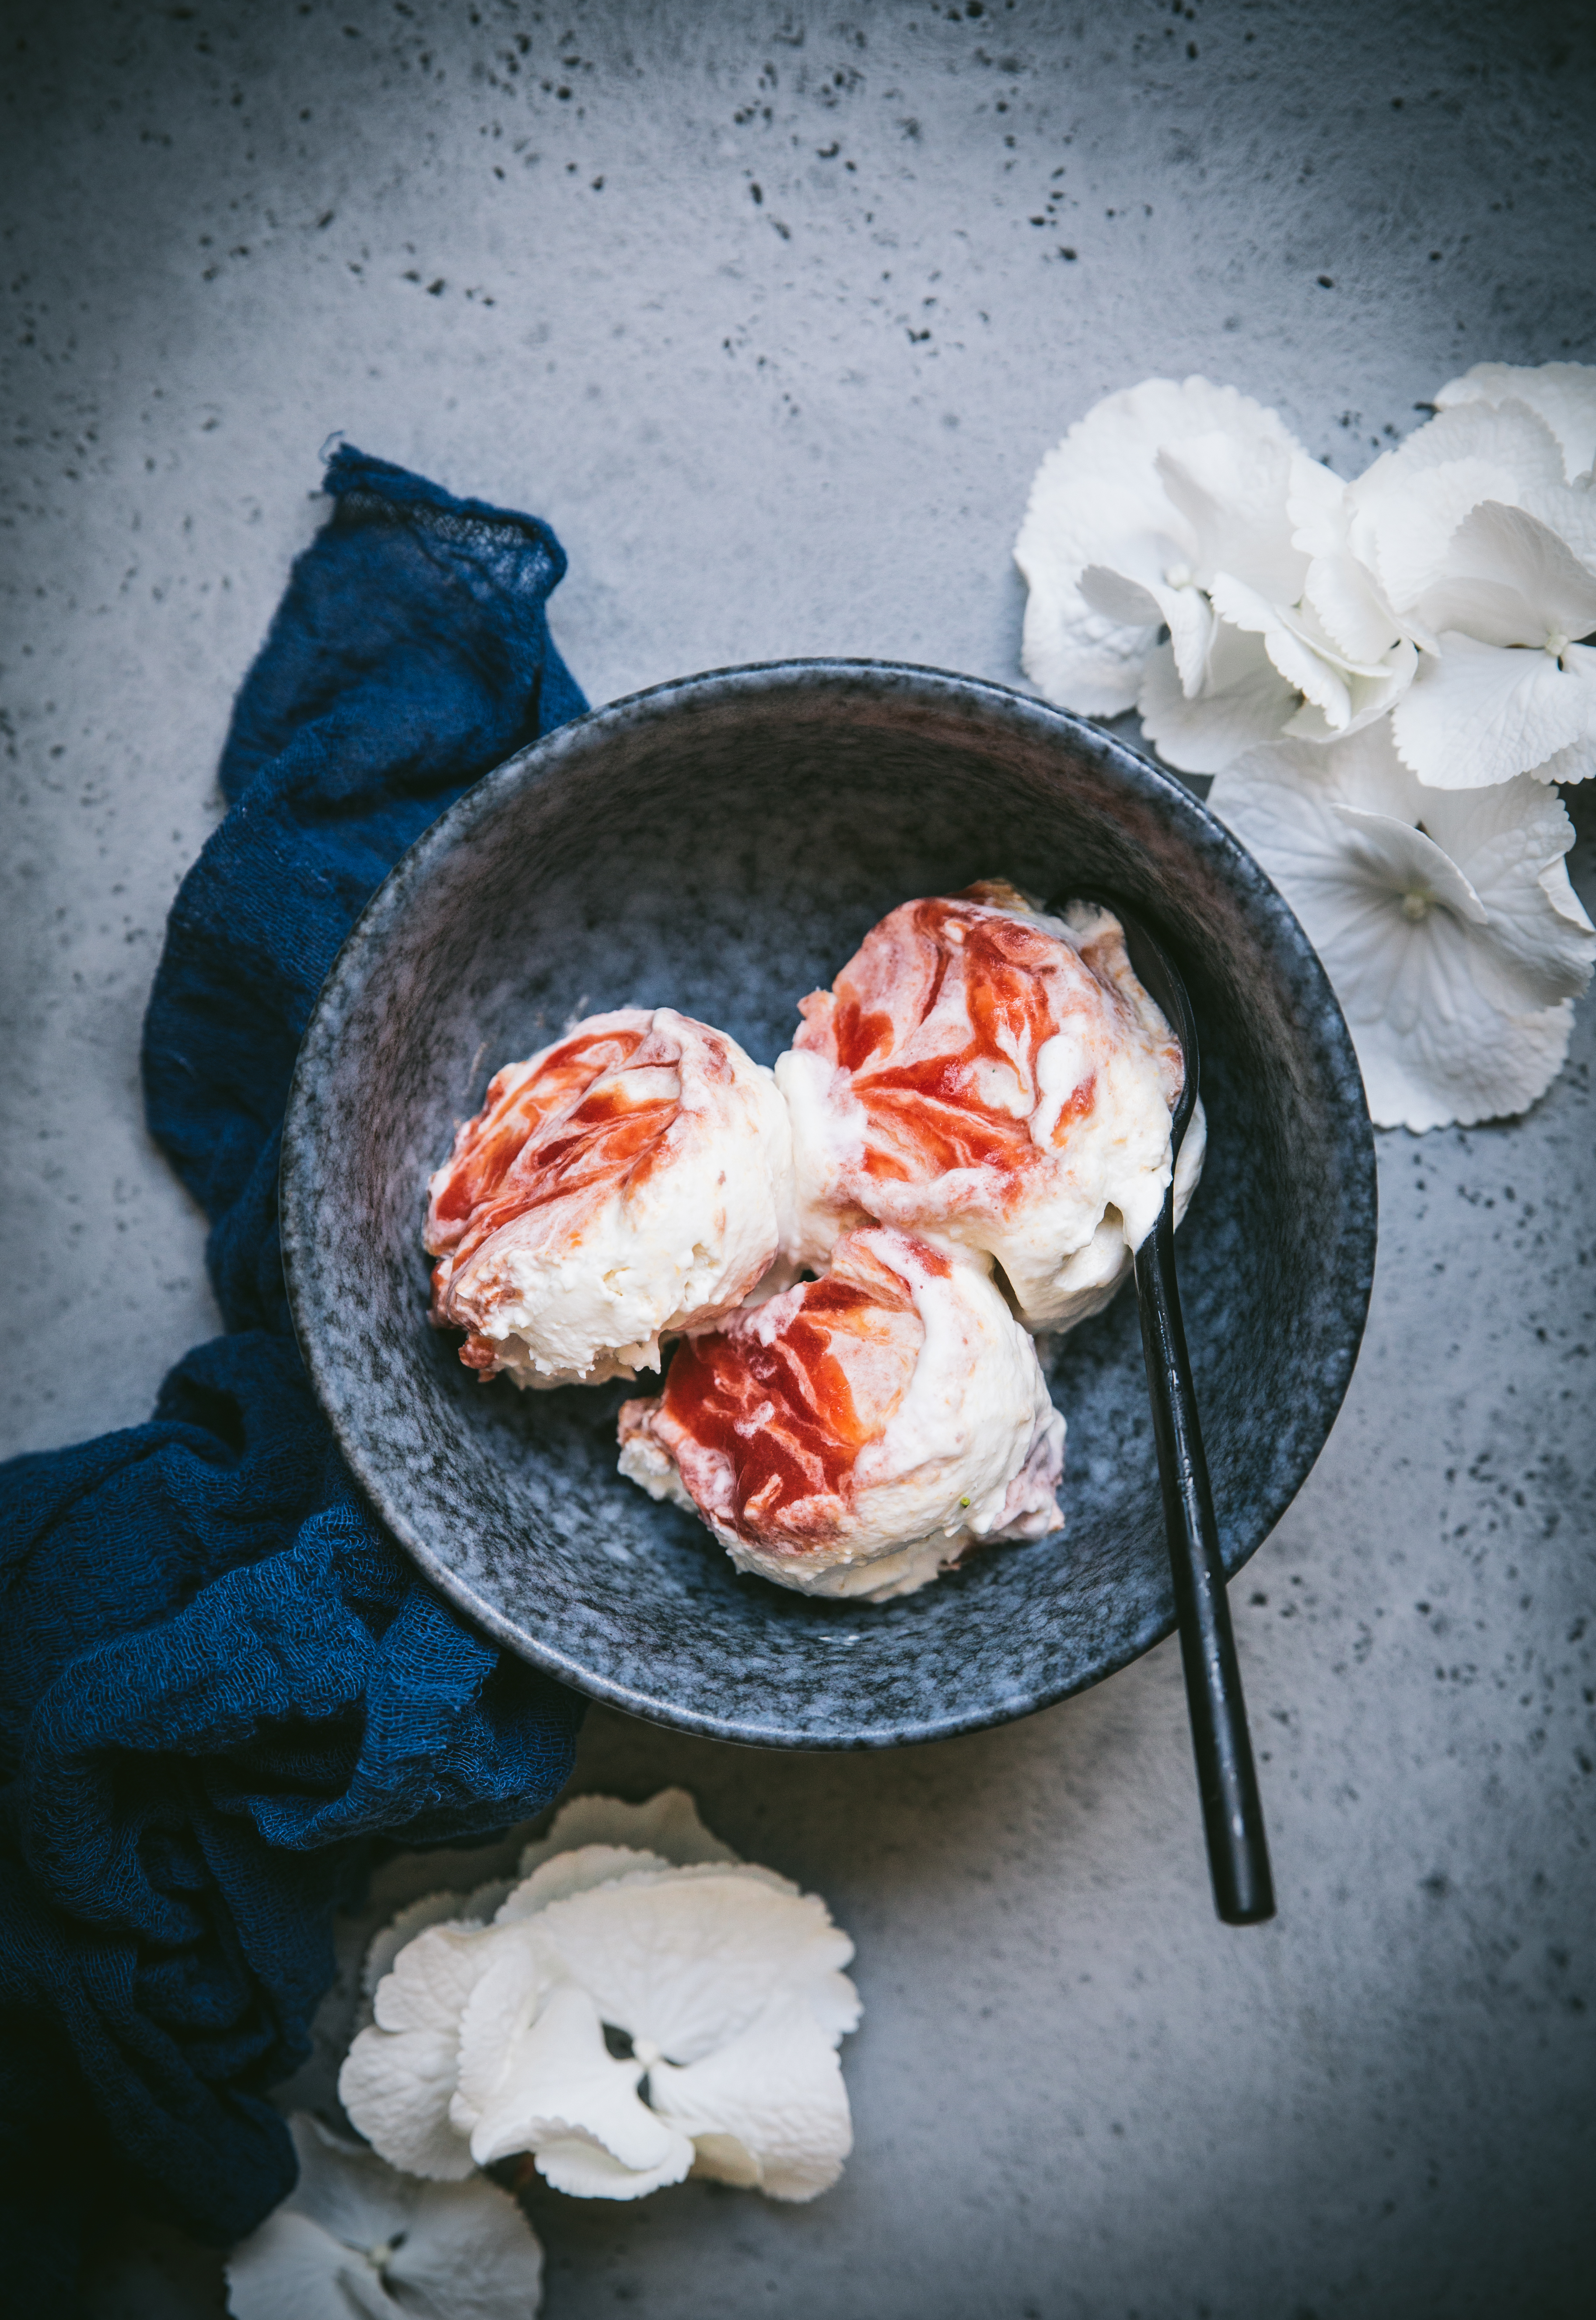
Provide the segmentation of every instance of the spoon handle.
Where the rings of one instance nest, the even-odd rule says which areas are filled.
[[[1266,1841],[1175,1274],[1172,1193],[1135,1257],[1135,1273],[1191,1724],[1217,1915],[1228,1925],[1247,1925],[1269,1919],[1275,1908]]]

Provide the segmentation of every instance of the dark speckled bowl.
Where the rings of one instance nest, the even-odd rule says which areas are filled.
[[[902,900],[1000,874],[1042,895],[1074,887],[1116,891],[1162,935],[1189,981],[1202,1034],[1210,1143],[1205,1176],[1179,1241],[1183,1297],[1228,1570],[1244,1563],[1289,1505],[1327,1436],[1350,1378],[1370,1293],[1375,1237],[1374,1144],[1344,1020],[1300,926],[1254,862],[1180,784],[1090,725],[993,684],[908,666],[817,660],[721,672],[646,692],[574,722],[482,779],[403,859],[356,926],[323,989],[301,1054],[286,1124],[281,1213],[289,1290],[304,1357],[345,1456],[385,1521],[449,1598],[512,1649],[595,1697],[661,1721],[743,1743],[831,1748],[896,1745],[1007,1720],[1099,1681],[1165,1636],[1174,1619],[1133,1293],[1057,1346],[1050,1377],[1068,1424],[1064,1537],[990,1549],[913,1598],[880,1608],[813,1601],[742,1575],[692,1518],[650,1500],[616,1473],[617,1386],[522,1394],[504,1379],[482,1388],[426,1322],[423,1183],[498,1065],[546,1044],[575,1012],[667,1003],[722,1027],[766,1063],[790,1041],[799,996],[830,979],[873,922]]]

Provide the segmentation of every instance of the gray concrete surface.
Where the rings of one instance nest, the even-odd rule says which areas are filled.
[[[40,1446],[142,1418],[165,1364],[212,1328],[199,1223],[141,1129],[137,1030],[168,902],[216,810],[212,773],[231,698],[315,512],[316,449],[332,430],[464,489],[546,512],[571,553],[555,630],[594,700],[717,663],[807,650],[897,654],[1014,680],[1021,594],[1007,553],[1038,456],[1099,394],[1151,373],[1202,369],[1257,394],[1347,473],[1471,359],[1596,358],[1595,20],[1589,7],[1214,5],[685,5],[11,4],[4,26],[5,509],[5,1192],[13,1274],[4,1446]],[[1276,1925],[1238,1935],[1209,1914],[1175,1657],[1165,1648],[1091,1696],[1010,1729],[890,1758],[796,1760],[722,1750],[594,1714],[579,1778],[638,1792],[682,1778],[730,1840],[822,1890],[857,1940],[866,2025],[846,2051],[859,2144],[841,2188],[800,2211],[694,2185],[628,2209],[538,2198],[552,2320],[633,2307],[662,2320],[822,2313],[844,2320],[1509,2319],[1586,2311],[1592,2283],[1592,1526],[1588,1381],[1596,1338],[1591,1011],[1568,1074],[1521,1124],[1381,1142],[1383,1237],[1370,1338],[1342,1420],[1301,1500],[1234,1590],[1282,1890]],[[97,2287],[107,2320],[218,2309],[214,2261],[154,2230],[131,2234]]]

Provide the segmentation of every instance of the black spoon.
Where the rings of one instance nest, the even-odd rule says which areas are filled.
[[[1177,1284],[1174,1259],[1174,1199],[1173,1180],[1156,1222],[1135,1255],[1135,1275],[1194,1752],[1216,1909],[1225,1924],[1249,1925],[1271,1918],[1275,1908],[1267,1846]],[[1165,952],[1136,919],[1116,902],[1102,902],[1120,920],[1132,967],[1175,1032],[1184,1062],[1183,1085],[1172,1119],[1172,1173],[1199,1093],[1200,1052],[1194,1019],[1183,982]]]

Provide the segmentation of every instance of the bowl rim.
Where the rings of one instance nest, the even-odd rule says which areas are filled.
[[[283,1119],[278,1180],[279,1230],[288,1309],[302,1361],[340,1455],[380,1522],[458,1614],[521,1658],[588,1698],[639,1718],[734,1745],[829,1752],[915,1745],[1013,1721],[1102,1683],[1174,1632],[1175,1616],[1151,1616],[1086,1672],[971,1709],[903,1726],[817,1734],[803,1726],[757,1726],[662,1698],[589,1668],[495,1608],[432,1549],[386,1491],[385,1462],[368,1454],[317,1345],[311,1286],[314,1082],[331,1060],[367,960],[379,950],[413,890],[463,835],[494,816],[508,795],[549,779],[565,761],[699,696],[760,693],[834,683],[970,703],[1063,740],[1136,790],[1198,820],[1203,844],[1225,860],[1230,881],[1272,922],[1318,994],[1321,1044],[1356,1147],[1357,1182],[1349,1183],[1342,1247],[1356,1263],[1342,1276],[1350,1322],[1329,1418],[1318,1448],[1292,1481],[1263,1494],[1256,1537],[1225,1560],[1229,1582],[1271,1535],[1300,1491],[1329,1438],[1355,1372],[1372,1298],[1379,1198],[1374,1132],[1350,1033],[1322,964],[1291,907],[1255,857],[1183,781],[1105,725],[992,679],[902,660],[825,655],[728,665],[664,681],[588,710],[519,749],[472,782],[406,848],[369,897],[342,942],[313,1003],[295,1064]]]

